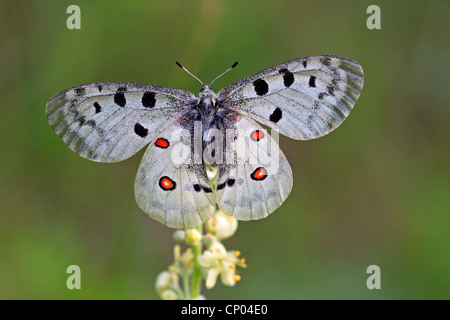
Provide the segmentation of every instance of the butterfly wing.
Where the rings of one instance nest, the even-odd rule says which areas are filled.
[[[252,220],[264,218],[280,206],[288,196],[292,188],[293,182],[292,171],[288,162],[275,140],[257,123],[246,117],[237,117],[235,121],[233,133],[228,135],[224,163],[219,165],[216,187],[216,196],[219,207],[226,213],[240,220]]]
[[[196,99],[193,94],[185,90],[154,86],[126,83],[95,83],[74,87],[61,92],[50,99],[46,106],[46,112],[49,123],[66,144],[74,151],[83,157],[97,162],[117,162],[128,158],[134,154],[151,141],[162,125],[178,111]]]
[[[211,218],[215,210],[215,197],[201,157],[196,157],[194,153],[193,140],[193,123],[175,120],[168,123],[152,141],[147,149],[139,167],[135,182],[135,194],[137,202],[142,209],[154,219],[172,228],[192,228]]]
[[[361,92],[363,84],[363,72],[361,66],[356,62],[350,59],[336,56],[324,55],[293,60],[270,68],[231,84],[219,91],[219,103],[225,107],[234,108],[263,124],[275,129],[284,135],[294,139],[305,140],[317,138],[329,133],[342,123],[352,109]]]

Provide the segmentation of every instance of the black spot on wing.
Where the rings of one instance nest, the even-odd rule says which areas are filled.
[[[307,66],[307,60],[304,60],[302,63],[303,67],[306,68]]]
[[[93,128],[96,126],[96,121],[91,119],[91,120],[86,121],[85,124],[87,126],[89,126]]]
[[[217,186],[217,190],[219,190],[223,189],[227,186],[229,187],[233,187],[235,185],[236,181],[234,178],[229,178],[224,182],[222,183]]]
[[[99,92],[102,92],[103,88],[103,86],[102,85],[98,85],[97,87]]]
[[[217,189],[217,190],[221,190],[221,189],[225,188],[225,187],[227,183],[227,181],[224,182],[220,184],[218,184]]]
[[[83,96],[85,93],[85,88],[81,87],[80,88],[76,88],[75,90],[75,94],[78,96]]]
[[[321,59],[321,63],[326,66],[330,66],[331,65],[331,61],[330,57],[324,57]]]
[[[275,123],[277,123],[282,117],[282,111],[281,109],[277,107],[269,117],[269,120]]]
[[[228,187],[232,187],[235,183],[237,181],[233,178],[228,178],[227,183]]]
[[[114,95],[114,102],[121,107],[125,107],[126,103],[126,101],[124,93],[119,93],[119,92]]]
[[[206,193],[211,193],[213,192],[211,188],[207,187],[204,186],[198,183],[194,183],[193,186],[194,191],[196,192],[200,192],[202,190]]]
[[[96,114],[101,112],[101,107],[99,103],[98,102],[94,102],[95,112]]]
[[[201,190],[201,186],[199,184],[195,183],[194,182],[193,187],[196,192],[200,192]]]
[[[309,86],[312,87],[316,87],[316,86],[315,82],[316,78],[315,76],[311,76],[309,80]]]
[[[261,79],[258,79],[253,82],[254,89],[256,93],[258,96],[262,96],[268,93],[269,88],[268,84],[265,80]]]
[[[204,192],[207,193],[212,193],[212,189],[208,187],[202,186],[201,186]]]
[[[141,124],[137,123],[136,123],[134,127],[134,129],[135,133],[141,137],[146,137],[148,133],[148,129],[144,128]]]
[[[156,103],[155,94],[154,92],[145,92],[142,97],[142,105],[147,108],[151,108],[155,106]]]
[[[289,71],[288,69],[284,68],[279,70],[279,73],[283,73],[283,79],[285,87],[289,88],[294,82],[294,74]]]

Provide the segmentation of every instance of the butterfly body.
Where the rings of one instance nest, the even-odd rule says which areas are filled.
[[[201,91],[199,95],[199,102],[198,106],[201,117],[201,121],[205,128],[210,128],[219,118],[222,115],[218,113],[217,94],[208,86],[204,86]]]
[[[117,162],[128,158],[148,144],[147,149],[139,167],[135,183],[136,200],[141,208],[153,218],[172,228],[192,228],[209,219],[218,207],[228,214],[240,220],[252,220],[266,217],[284,202],[292,189],[293,179],[292,171],[277,142],[259,123],[293,139],[306,140],[320,137],[334,130],[348,116],[360,94],[363,84],[362,66],[350,59],[336,56],[314,56],[282,63],[226,86],[216,94],[210,86],[204,85],[198,96],[181,89],[129,83],[97,83],[79,86],[62,91],[48,101],[46,111],[49,124],[69,147],[83,157],[97,162]],[[206,170],[212,166],[217,170],[212,181]]]
[[[217,94],[209,86],[205,85],[200,92],[198,98],[192,101],[191,105],[184,111],[181,117],[183,120],[179,122],[185,130],[192,131],[192,124],[197,123],[201,128],[201,134],[196,137],[194,135],[195,142],[202,146],[201,148],[194,148],[195,152],[199,153],[196,157],[201,157],[204,163],[214,166],[224,161],[222,157],[214,160],[216,150],[207,152],[208,145],[216,139],[218,134],[223,139],[227,134],[227,130],[235,131],[233,120],[235,116],[240,116],[238,112],[228,107],[223,106],[218,98]],[[222,144],[220,148],[216,148],[219,153],[221,148],[226,150],[226,144]],[[213,151],[213,156],[209,157]]]

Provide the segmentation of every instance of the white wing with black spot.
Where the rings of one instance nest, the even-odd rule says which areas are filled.
[[[363,86],[363,70],[358,63],[350,59],[336,56],[326,55],[322,56],[314,56],[290,61],[267,69],[229,85],[219,91],[219,103],[225,107],[234,108],[261,123],[275,129],[284,135],[294,139],[306,140],[320,137],[330,132],[340,125],[350,112],[359,96]]]
[[[169,123],[152,139],[139,167],[135,182],[135,197],[140,208],[154,219],[172,228],[193,228],[204,222],[212,216],[215,210],[215,197],[201,157],[195,157],[192,142],[193,123],[186,123],[182,125],[176,120]]]
[[[179,110],[193,102],[196,98],[193,94],[185,90],[154,86],[126,83],[94,83],[90,84],[74,87],[61,92],[50,99],[46,106],[46,112],[49,123],[56,132],[71,149],[83,157],[97,162],[117,162],[128,158],[133,155],[152,140],[160,127]]]
[[[254,220],[266,217],[280,206],[288,196],[293,186],[293,180],[292,171],[288,162],[275,140],[257,123],[245,117],[236,118],[234,134],[230,135],[225,156],[225,163],[219,165],[216,188],[217,205],[227,214],[241,220]]]

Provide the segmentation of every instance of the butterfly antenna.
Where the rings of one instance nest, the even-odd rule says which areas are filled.
[[[205,86],[202,81],[190,72],[183,66],[182,66],[180,62],[176,61],[176,63],[178,66],[189,74],[202,84],[204,86]]]
[[[209,85],[210,87],[214,81],[215,82],[218,78],[219,78],[232,69],[238,65],[238,61],[236,61],[233,65],[221,74],[214,79]]]

